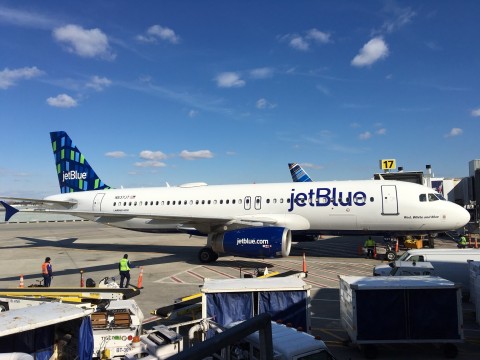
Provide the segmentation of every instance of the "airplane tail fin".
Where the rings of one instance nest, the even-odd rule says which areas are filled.
[[[111,188],[104,183],[100,179],[93,169],[88,163],[83,155],[74,144],[66,132],[62,131],[50,132],[52,147],[55,159],[57,172],[61,193],[95,190],[106,189]]]
[[[290,163],[288,164],[290,171],[291,175],[294,182],[312,182],[312,180],[309,176],[299,164],[295,163]]]

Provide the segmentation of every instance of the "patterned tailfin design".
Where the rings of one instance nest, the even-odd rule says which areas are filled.
[[[294,182],[312,182],[311,178],[309,176],[299,164],[295,163],[290,163],[288,164],[290,171],[291,175]]]
[[[111,188],[102,181],[88,163],[77,147],[73,143],[65,131],[50,132],[52,149],[54,154],[61,193],[106,189]]]

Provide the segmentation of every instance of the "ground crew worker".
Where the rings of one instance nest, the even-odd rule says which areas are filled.
[[[457,246],[459,248],[465,248],[467,244],[467,240],[465,236],[466,235],[462,235],[460,238],[460,239]]]
[[[369,236],[367,240],[365,241],[364,246],[367,250],[367,258],[373,258],[374,252],[374,248],[376,244],[374,240]]]
[[[53,272],[51,262],[50,264],[51,259],[50,257],[46,257],[44,262],[41,267],[42,269],[42,274],[44,281],[44,286],[46,287],[50,287],[52,276],[53,278]]]
[[[124,281],[126,278],[126,283],[125,287],[126,289],[129,285],[130,281],[130,269],[135,267],[128,261],[128,254],[125,254],[119,263],[120,281],[120,288],[123,288]]]

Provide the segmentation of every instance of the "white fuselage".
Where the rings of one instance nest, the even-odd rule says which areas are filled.
[[[65,211],[84,218],[131,230],[165,232],[193,228],[204,234],[217,231],[217,227],[229,228],[231,223],[240,228],[243,221],[248,226],[276,225],[286,227],[293,231],[339,234],[344,233],[424,233],[451,230],[464,226],[470,219],[468,212],[458,205],[444,200],[429,201],[427,194],[433,194],[434,190],[420,185],[396,181],[364,180],[354,181],[230,185],[198,185],[170,187],[118,189],[78,192],[49,196],[49,200],[75,201],[77,205]]]

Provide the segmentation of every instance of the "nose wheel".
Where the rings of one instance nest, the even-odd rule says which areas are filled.
[[[220,256],[209,247],[204,247],[199,251],[198,256],[200,262],[205,263],[210,263],[216,261],[218,258]]]

